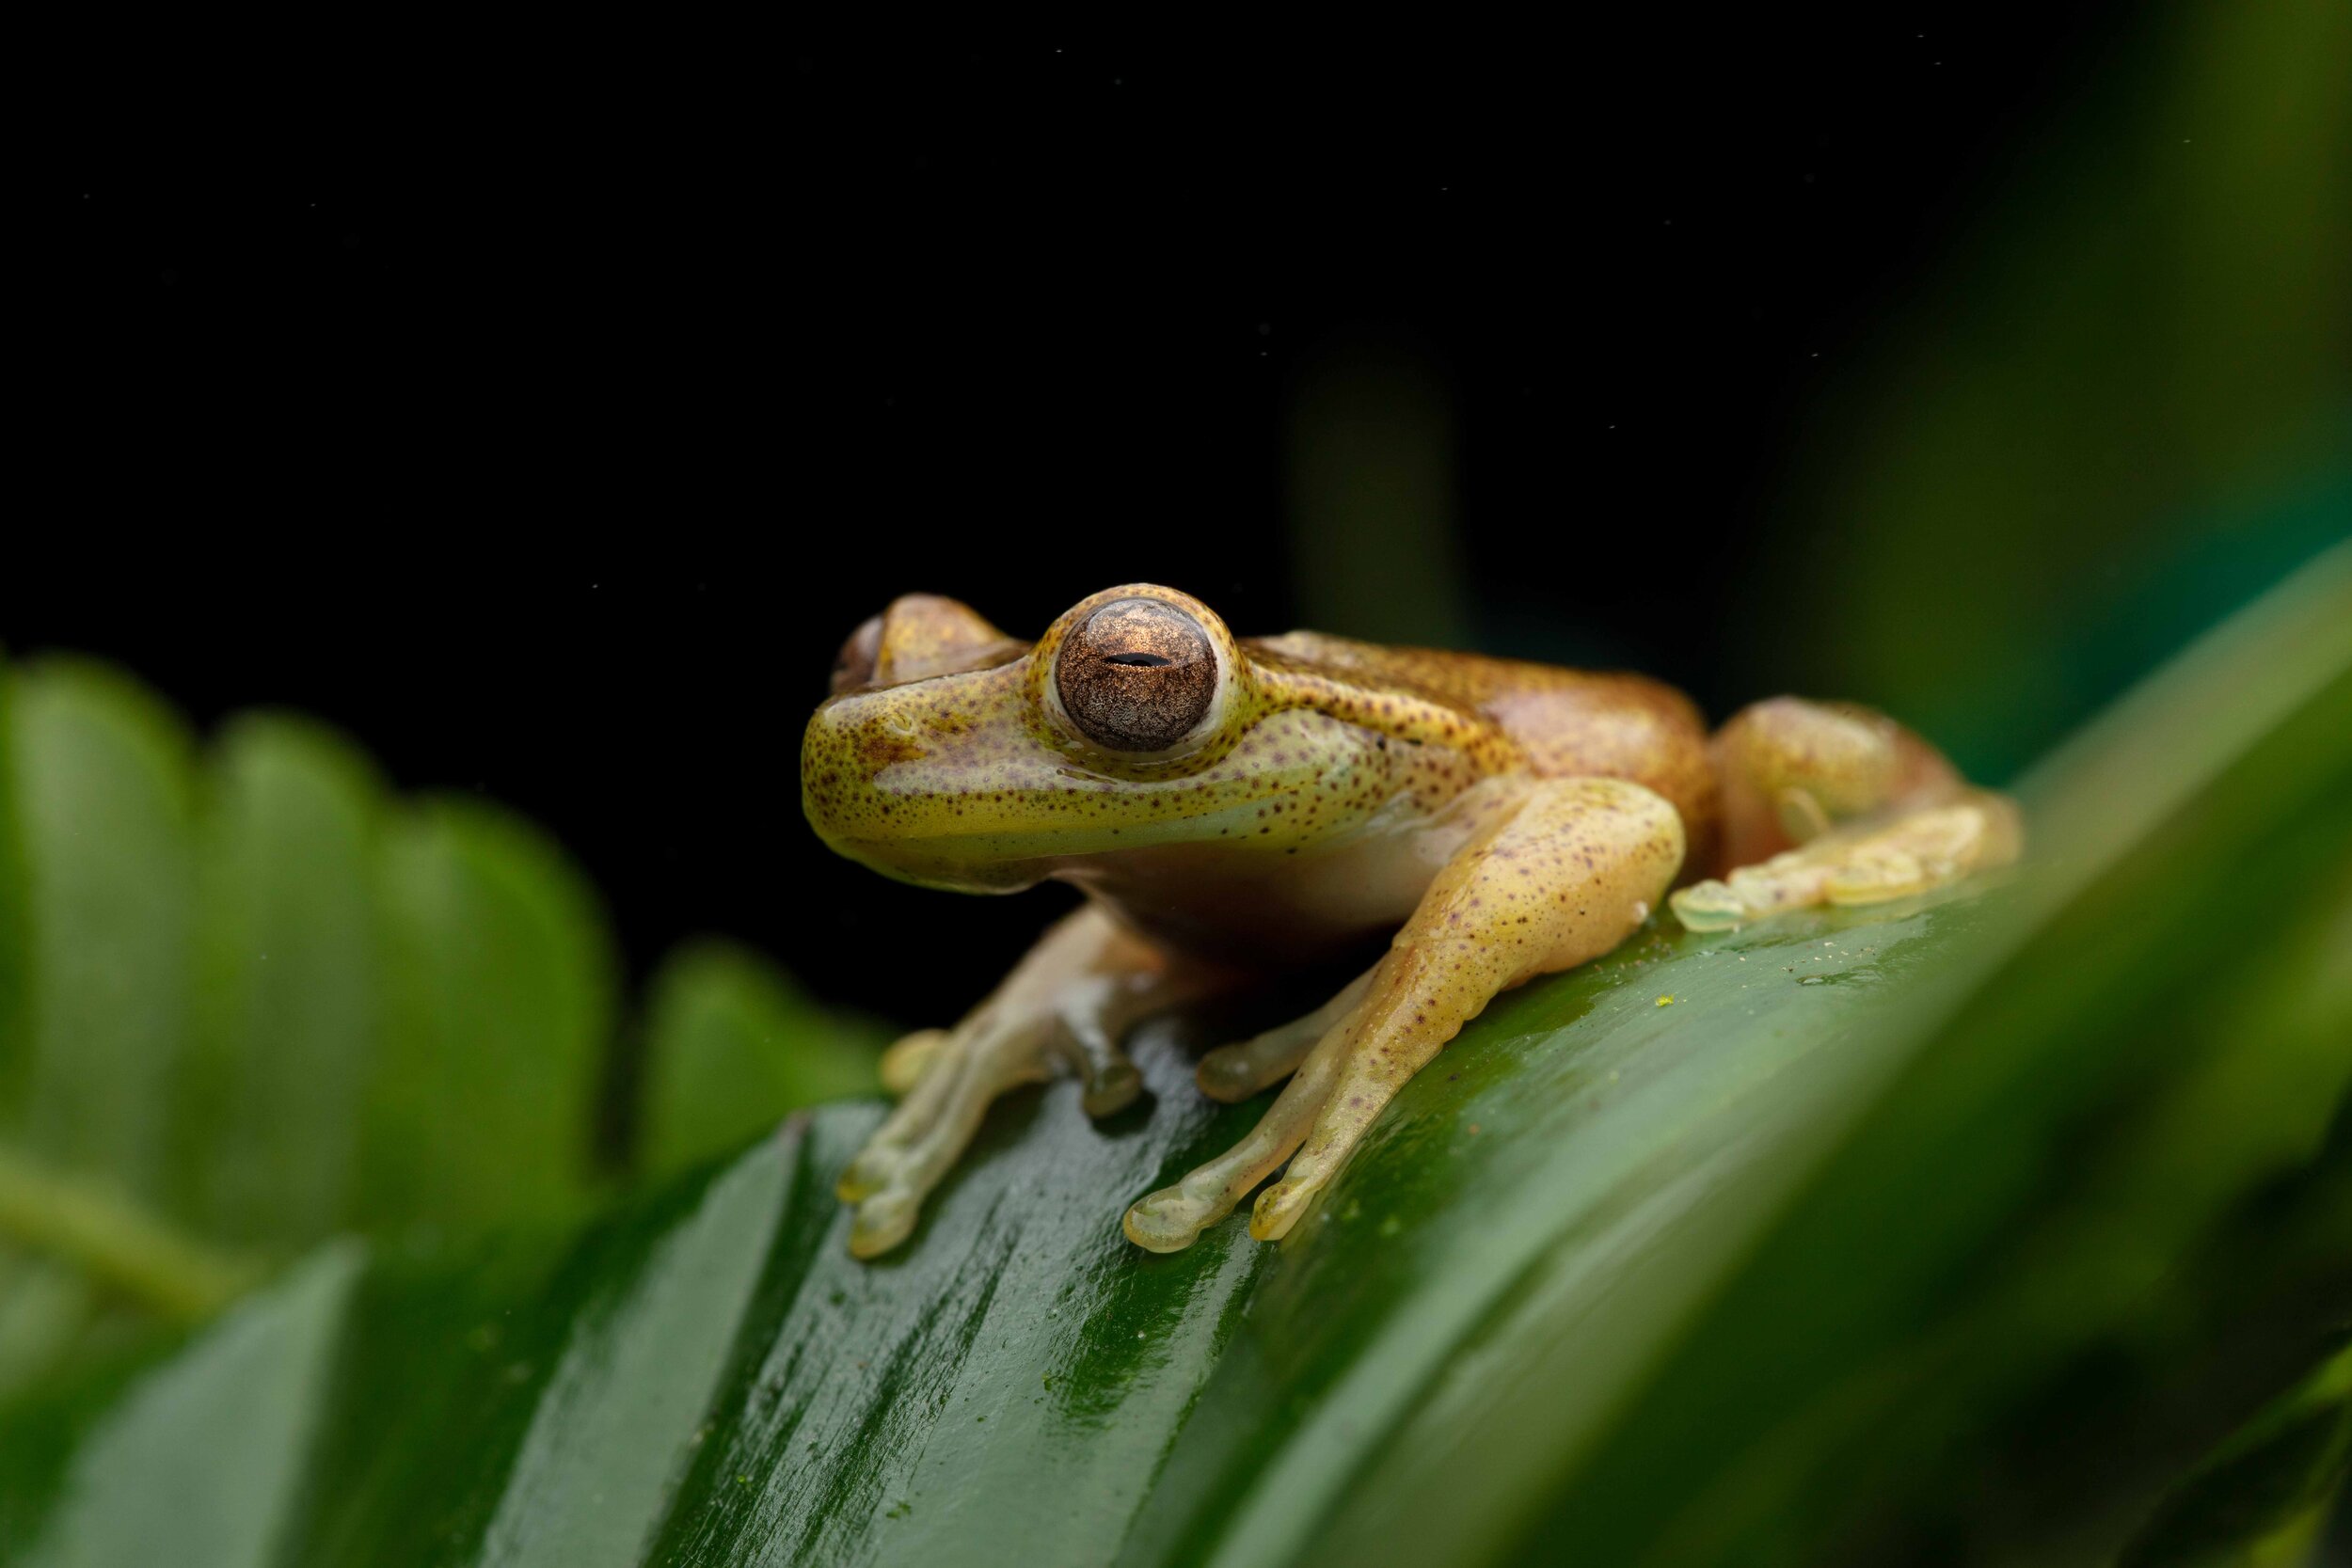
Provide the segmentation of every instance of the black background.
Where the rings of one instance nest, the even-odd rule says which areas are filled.
[[[635,972],[685,934],[723,930],[766,946],[821,994],[916,1022],[944,1022],[980,993],[1046,916],[1050,892],[1016,919],[889,883],[826,856],[800,821],[793,754],[840,638],[900,591],[952,593],[1021,636],[1095,588],[1147,578],[1200,593],[1244,633],[1293,624],[1300,562],[1284,545],[1285,393],[1334,342],[1401,343],[1447,388],[1459,440],[1458,540],[1480,642],[1501,653],[1577,649],[1677,679],[1719,714],[1768,688],[1770,664],[1712,632],[1742,588],[1775,464],[1822,371],[1881,319],[2110,48],[2116,5],[1990,6],[1710,17],[1679,7],[1440,50],[1403,38],[1376,54],[1209,40],[1187,51],[1050,40],[981,50],[807,50],[713,37],[682,53],[348,98],[331,69],[281,106],[203,98],[126,117],[87,105],[30,230],[35,416],[20,537],[66,543],[54,563],[18,548],[0,580],[0,642],[119,659],[205,724],[254,704],[308,709],[360,738],[399,785],[480,790],[544,822],[579,856],[605,896]]]

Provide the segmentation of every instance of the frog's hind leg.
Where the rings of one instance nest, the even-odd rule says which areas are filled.
[[[1974,872],[2007,865],[2018,858],[2023,833],[2015,803],[1997,794],[1971,789],[1950,802],[1887,813],[1882,819],[1827,831],[1803,846],[1752,866],[1735,868],[1724,879],[1702,881],[1674,894],[1671,904],[1683,926],[1693,931],[1724,930],[1790,909],[1823,905],[1860,905],[1893,900],[1957,881]]]
[[[1250,1229],[1262,1241],[1285,1235],[1314,1195],[1331,1180],[1393,1095],[1501,990],[1608,953],[1642,924],[1673,879],[1685,851],[1682,824],[1670,803],[1639,784],[1611,779],[1565,779],[1535,784],[1516,810],[1471,839],[1438,876],[1383,958],[1363,980],[1316,1018],[1328,1022],[1263,1120],[1238,1147],[1129,1209],[1122,1227],[1133,1242],[1153,1251],[1181,1250],[1229,1212],[1286,1157],[1290,1167],[1257,1201]],[[1296,1041],[1285,1031],[1237,1047],[1215,1075],[1236,1085],[1273,1067]]]
[[[1724,876],[1676,892],[1672,905],[1686,928],[1722,930],[1788,909],[1824,904],[1863,904],[1904,896],[2013,862],[2021,848],[2022,830],[2014,804],[2000,795],[1973,788],[1926,742],[1882,715],[1862,707],[1780,698],[1750,706],[1724,727],[1709,747],[1721,784]]]
[[[951,1030],[926,1030],[908,1036],[885,1053],[882,1069],[885,1085],[905,1096],[837,1180],[837,1196],[855,1206],[849,1249],[858,1257],[873,1257],[898,1245],[914,1229],[922,1203],[970,1144],[992,1101],[1014,1087],[1069,1071],[1080,1077],[1084,1108],[1092,1116],[1107,1116],[1134,1101],[1142,1081],[1118,1041],[1129,1024],[1145,1015],[1199,996],[1216,977],[1170,958],[1121,929],[1092,906],[1055,926],[993,994]]]

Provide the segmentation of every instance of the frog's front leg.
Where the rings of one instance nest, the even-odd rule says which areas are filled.
[[[1255,1204],[1250,1230],[1261,1241],[1280,1238],[1336,1173],[1387,1103],[1495,994],[1538,975],[1572,967],[1612,950],[1641,925],[1671,883],[1685,854],[1683,825],[1670,803],[1641,785],[1610,778],[1532,783],[1518,807],[1474,836],[1438,874],[1378,965],[1333,1006],[1342,1015],[1330,1021],[1258,1128],[1231,1151],[1131,1207],[1122,1227],[1136,1244],[1163,1253],[1186,1247],[1288,1157],[1289,1170]],[[1203,1086],[1230,1090],[1279,1063],[1295,1042],[1290,1032],[1276,1032],[1203,1069]]]
[[[1107,1116],[1134,1101],[1141,1081],[1119,1042],[1132,1022],[1204,994],[1220,983],[1216,974],[1165,952],[1122,928],[1100,909],[1089,905],[1051,928],[1001,986],[951,1030],[924,1030],[905,1037],[884,1056],[883,1081],[906,1096],[838,1179],[837,1195],[856,1206],[849,1246],[853,1255],[871,1258],[897,1246],[914,1229],[922,1202],[972,1141],[991,1101],[1013,1087],[1070,1071],[1081,1078],[1085,1109],[1094,1117]]]

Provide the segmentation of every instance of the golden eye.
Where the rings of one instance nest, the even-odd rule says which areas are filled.
[[[837,694],[867,685],[873,680],[878,664],[883,623],[883,616],[876,615],[862,623],[847,639],[836,655],[830,679],[830,691]]]
[[[1110,750],[1143,752],[1163,751],[1187,736],[1208,712],[1216,695],[1219,670],[1211,641],[1200,626],[1181,609],[1158,599],[1126,598],[1101,605],[1065,637],[1057,658],[1056,688],[1069,717],[1089,738]]]

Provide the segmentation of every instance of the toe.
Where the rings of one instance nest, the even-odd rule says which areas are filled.
[[[1135,1101],[1142,1088],[1141,1075],[1132,1063],[1122,1058],[1103,1065],[1089,1073],[1083,1086],[1082,1106],[1090,1117],[1100,1117],[1116,1114]]]
[[[1211,1217],[1202,1215],[1200,1206],[1188,1198],[1180,1188],[1169,1188],[1152,1194],[1130,1206],[1122,1220],[1122,1231],[1131,1243],[1155,1253],[1170,1253],[1189,1248]]]
[[[1259,1196],[1253,1208],[1249,1229],[1253,1238],[1264,1242],[1279,1240],[1293,1228],[1319,1189],[1319,1185],[1286,1180],[1267,1188]]]
[[[903,1243],[912,1232],[919,1215],[919,1202],[913,1194],[900,1189],[883,1191],[857,1205],[848,1246],[852,1256],[866,1259],[887,1252]]]
[[[1253,1097],[1262,1086],[1258,1069],[1243,1045],[1230,1045],[1212,1050],[1202,1057],[1196,1069],[1196,1084],[1208,1098],[1223,1103],[1236,1103]]]
[[[1750,917],[1747,908],[1736,892],[1724,882],[1709,879],[1672,894],[1669,902],[1685,929],[1695,931],[1717,931],[1735,927]]]
[[[857,1156],[842,1172],[836,1181],[835,1195],[841,1201],[854,1203],[866,1198],[887,1184],[895,1162],[886,1151],[869,1148]]]
[[[887,1049],[880,1061],[879,1071],[885,1091],[902,1097],[914,1088],[930,1064],[939,1057],[940,1049],[949,1037],[949,1032],[943,1029],[928,1029],[907,1035]]]
[[[1932,880],[1929,872],[1915,856],[1899,850],[1887,850],[1863,858],[1832,873],[1825,885],[1825,895],[1831,904],[1854,905],[1886,901],[1920,891]]]

